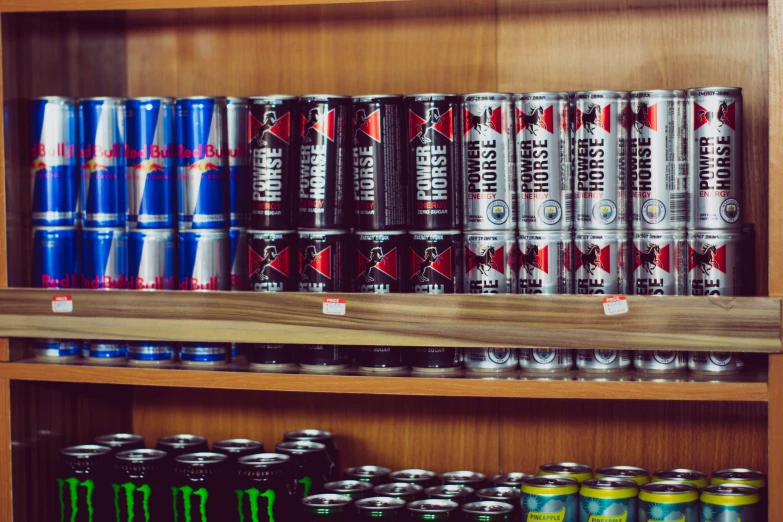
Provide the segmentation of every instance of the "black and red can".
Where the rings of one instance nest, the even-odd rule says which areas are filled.
[[[294,186],[293,182],[297,159],[295,153],[294,141],[298,124],[297,98],[290,96],[253,96],[248,98],[249,162],[252,172],[252,186],[250,228],[256,230],[284,230],[292,227]]]
[[[344,254],[348,237],[346,230],[299,230],[298,235],[297,260],[296,264],[298,287],[298,292],[340,292],[345,291]]]
[[[299,187],[297,201],[298,227],[308,229],[334,229],[346,226],[347,214],[347,173],[350,149],[349,125],[350,121],[350,98],[330,95],[307,95],[299,98],[299,139],[297,148],[299,171]]]
[[[462,117],[460,97],[454,94],[418,94],[405,97],[408,117],[407,149],[412,229],[417,230],[450,230],[460,228],[460,157],[460,139],[461,134]]]
[[[294,262],[297,236],[295,231],[279,231],[249,230],[248,235],[248,271],[251,290],[257,292],[271,292],[294,291]]]
[[[355,253],[353,260],[351,276],[352,282],[352,291],[362,293],[399,293],[404,291],[403,258],[406,249],[407,237],[405,231],[387,231],[385,232],[357,232],[354,237]]]
[[[353,143],[352,158],[353,213],[354,225],[358,230],[389,230],[405,228],[407,224],[407,182],[404,150],[404,98],[398,95],[371,95],[352,98]]]
[[[459,269],[464,251],[461,233],[457,230],[445,231],[411,231],[409,237],[409,258],[408,291],[414,293],[446,294],[461,293],[460,283],[462,279],[459,275]]]

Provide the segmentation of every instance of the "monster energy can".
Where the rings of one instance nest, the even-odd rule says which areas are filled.
[[[573,367],[574,363],[574,351],[566,349],[544,348],[519,349],[519,365],[523,372],[527,373],[542,374],[561,373],[570,371]]]
[[[698,375],[716,376],[717,375],[733,375],[741,372],[744,366],[744,362],[742,354],[729,352],[690,352],[688,363],[688,367],[691,373]]]
[[[543,521],[578,522],[578,502],[577,493],[579,489],[579,484],[576,479],[566,476],[545,475],[531,478],[524,482],[521,489],[522,495],[521,505],[522,521]]]
[[[699,522],[699,494],[696,486],[686,483],[665,481],[667,482],[652,482],[641,486],[639,495],[638,510],[638,522]]]
[[[291,465],[289,456],[275,453],[262,453],[243,457],[238,460],[238,469],[234,486],[234,492],[236,496],[237,516],[233,519],[251,522],[277,522],[296,519],[295,514],[298,508],[297,501],[293,493],[295,489],[292,477]]]
[[[535,475],[519,472],[507,472],[509,473],[498,474],[491,477],[490,476],[489,483],[496,487],[513,487],[517,489],[520,489],[523,482],[528,479],[535,477]]]
[[[334,494],[320,494],[306,497],[301,500],[303,515],[302,522],[340,522],[346,519],[350,515],[349,507],[353,500],[351,497]]]
[[[304,498],[316,493],[322,493],[324,484],[329,481],[330,462],[327,454],[325,445],[317,442],[302,440],[278,443],[274,448],[277,452],[291,457],[293,473],[296,483],[296,498]]]
[[[411,502],[422,497],[424,488],[421,486],[413,484],[398,482],[394,482],[392,483],[380,484],[373,488],[375,495],[391,497],[403,499],[407,502]]]
[[[208,441],[205,437],[189,434],[177,434],[161,437],[157,442],[156,449],[166,452],[171,459],[184,454],[204,452],[209,452]]]
[[[662,470],[655,471],[652,476],[652,482],[682,482],[692,484],[700,490],[709,484],[707,474],[701,471],[682,468],[676,468],[678,469]]]
[[[758,489],[748,485],[727,483],[719,485],[709,485],[702,490],[700,498],[701,504],[701,521],[720,522],[736,522],[740,521],[757,522],[761,520],[761,501]]]
[[[633,480],[614,478],[593,478],[583,482],[580,488],[580,522],[637,522],[637,504],[638,486]]]
[[[294,430],[285,432],[284,437],[284,441],[297,441],[301,440],[321,443],[326,446],[327,453],[330,463],[330,469],[329,474],[330,480],[336,480],[340,474],[340,454],[334,442],[334,438],[332,432],[316,429],[303,429],[301,430]]]
[[[432,486],[438,476],[432,471],[420,469],[405,469],[390,473],[389,478],[393,482],[413,484],[421,486],[425,488]]]
[[[656,351],[638,351],[634,352],[634,367],[637,372],[645,373],[668,374],[673,374],[683,372],[687,370],[687,352],[654,350]]]
[[[372,494],[373,485],[368,482],[364,482],[356,480],[343,480],[339,481],[328,482],[324,486],[324,490],[328,493],[336,494],[346,496],[355,500],[367,497]]]
[[[60,451],[60,460],[56,467],[55,475],[58,486],[58,495],[61,520],[71,522],[91,522],[95,520],[108,520],[112,517],[111,492],[108,486],[108,482],[112,450],[108,447],[99,445],[82,445],[65,448]]]
[[[466,504],[461,507],[466,522],[499,522],[512,520],[514,508],[511,504],[503,502],[487,501],[480,501]]]
[[[569,477],[580,483],[593,477],[593,470],[589,465],[570,462],[561,462],[541,465],[539,468],[539,476],[544,476],[553,475]]]
[[[437,499],[450,500],[460,505],[467,503],[473,498],[475,490],[469,486],[451,484],[451,485],[434,486],[425,489],[424,494],[430,499]]]
[[[627,371],[631,366],[630,352],[625,350],[606,350],[600,349],[588,350],[584,349],[577,352],[576,366],[579,371],[590,373],[617,373]]]
[[[345,469],[343,473],[344,478],[347,479],[356,480],[373,484],[374,486],[388,482],[388,477],[391,472],[389,468],[371,465],[362,465],[364,466],[353,467]]]
[[[629,466],[613,466],[609,467],[603,467],[595,471],[595,478],[620,478],[632,480],[639,486],[643,485],[649,482],[649,471],[644,468]]]
[[[460,505],[450,500],[436,499],[428,499],[426,500],[421,500],[408,503],[407,507],[410,517],[413,522],[422,521],[441,521],[456,520],[457,516],[455,514]]]
[[[219,453],[207,452],[200,452],[181,455],[176,457],[171,475],[170,489],[172,497],[172,508],[174,512],[174,521],[183,521],[200,520],[204,521],[220,519],[224,511],[226,505],[233,504],[232,493],[226,485],[226,476],[228,472],[228,456]]]
[[[476,496],[482,501],[503,502],[513,506],[513,513],[517,514],[514,519],[516,520],[518,515],[521,495],[520,487],[494,487],[490,488],[487,488],[476,491]]]
[[[152,449],[140,449],[120,452],[116,456],[114,466],[114,476],[112,482],[115,515],[117,522],[123,522],[144,521],[155,522],[168,520],[170,515],[170,491],[166,485],[166,480],[168,461],[166,452]]]
[[[402,499],[390,497],[376,497],[363,498],[355,502],[358,520],[371,520],[375,521],[392,520],[403,521],[405,514],[404,509],[406,502]]]
[[[518,366],[519,358],[518,353],[519,349],[507,348],[469,348],[464,350],[464,362],[467,370],[473,372],[503,372],[514,371]]]
[[[145,440],[143,436],[129,433],[114,433],[99,436],[95,438],[95,444],[111,448],[113,453],[130,450],[145,448]]]
[[[230,462],[235,464],[239,458],[246,456],[265,452],[263,443],[259,441],[239,438],[240,439],[230,439],[214,442],[212,446],[212,451],[218,453],[228,456]]]

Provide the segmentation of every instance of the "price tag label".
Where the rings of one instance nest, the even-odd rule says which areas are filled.
[[[330,315],[339,315],[344,316],[346,313],[346,300],[343,298],[323,298],[323,314]]]
[[[52,296],[52,311],[56,313],[69,313],[73,311],[73,303],[71,295],[62,295],[58,296]]]
[[[626,313],[628,312],[628,303],[625,295],[619,295],[617,296],[607,296],[603,298],[603,304],[605,315],[616,315]]]

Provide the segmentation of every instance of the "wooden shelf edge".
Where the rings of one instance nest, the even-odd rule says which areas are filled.
[[[527,398],[542,399],[551,398],[586,399],[703,401],[768,402],[768,386],[761,373],[749,373],[756,382],[669,382],[544,380],[405,377],[264,373],[241,371],[218,371],[87,366],[18,362],[14,363],[0,363],[0,379],[47,382],[84,383],[238,390],[305,392],[377,395],[511,398]]]
[[[31,12],[84,11],[102,11],[160,9],[228,8],[237,7],[260,7],[283,6],[345,4],[397,2],[415,0],[192,0],[185,2],[178,0],[83,0],[70,1],[66,0],[1,0],[0,5],[0,13]]]

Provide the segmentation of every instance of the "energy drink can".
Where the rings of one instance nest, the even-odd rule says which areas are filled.
[[[231,282],[230,286],[232,291],[246,291],[250,289],[250,285],[248,273],[248,229],[233,227],[229,229],[230,259],[231,272],[230,274]]]
[[[338,520],[342,520],[351,515],[350,507],[353,501],[352,497],[334,494],[319,494],[309,496],[302,499],[301,502],[304,514],[308,517],[302,521],[316,522]]]
[[[450,484],[452,485],[447,485],[433,486],[425,489],[424,494],[430,499],[434,499],[449,500],[461,505],[468,503],[474,496],[475,489],[467,486]]]
[[[742,89],[735,87],[707,87],[687,89],[687,98],[689,121],[689,159],[691,202],[689,229],[716,229],[739,228],[742,222],[743,132],[742,126],[743,114]]]
[[[171,491],[167,480],[168,476],[168,468],[173,458],[164,451],[143,448],[119,452],[115,457],[112,487],[114,494],[114,514],[118,520],[154,520],[158,518],[165,519],[170,516],[171,504]]]
[[[700,520],[699,505],[699,493],[697,487],[689,483],[665,481],[667,482],[652,482],[641,486],[639,495],[638,522],[658,522],[671,521],[696,522]]]
[[[566,349],[546,348],[519,349],[519,365],[524,373],[543,374],[561,373],[571,371],[574,365],[574,351]]]
[[[257,292],[272,292],[295,291],[294,279],[292,276],[297,237],[295,231],[272,231],[250,230],[249,235],[248,266],[250,289]]]
[[[406,507],[412,521],[451,520],[457,517],[452,515],[461,507],[457,503],[449,500],[439,499],[428,499],[426,500],[421,500],[408,503]]]
[[[224,512],[227,501],[235,499],[225,484],[231,470],[227,456],[219,453],[205,451],[181,455],[175,458],[168,478],[172,498],[173,520],[191,520],[195,518],[218,518],[220,512]],[[191,496],[195,494],[199,495],[199,501],[195,501]]]
[[[666,351],[657,350],[653,351],[634,351],[634,368],[637,372],[663,374],[674,374],[686,371],[688,368],[687,352],[675,351]]]
[[[305,498],[315,491],[323,491],[324,484],[329,481],[329,460],[325,444],[308,440],[283,441],[275,445],[276,452],[290,456],[292,464],[297,498]]]
[[[514,161],[514,129],[512,116],[511,95],[504,93],[476,93],[462,96],[464,111],[464,127],[462,137],[462,149],[463,195],[465,212],[464,229],[471,231],[510,232],[516,229],[517,216]]]
[[[632,480],[616,478],[592,478],[583,482],[579,490],[580,504],[579,522],[586,522],[601,520],[619,520],[635,522],[637,517],[638,511],[637,505],[638,485]]]
[[[125,290],[128,286],[127,276],[128,272],[128,237],[125,228],[99,228],[89,229],[85,228],[82,232],[82,287],[86,289],[113,290]]]
[[[400,293],[404,290],[403,264],[399,258],[405,251],[407,244],[407,236],[404,231],[387,231],[383,232],[356,232],[355,237],[355,255],[353,260],[352,283],[352,290],[359,293]]]
[[[297,363],[295,346],[279,344],[255,343],[248,346],[247,355],[251,369],[271,371],[276,371],[296,368]]]
[[[520,489],[525,480],[535,477],[535,475],[519,472],[510,472],[506,473],[498,474],[489,478],[489,483],[496,487],[511,487],[516,489]]]
[[[724,352],[689,352],[688,367],[691,372],[698,375],[731,375],[739,373],[744,369],[744,361],[742,353]]]
[[[459,269],[462,265],[462,257],[464,252],[460,232],[455,230],[433,232],[425,231],[412,231],[409,235],[410,269],[408,287],[410,292],[417,293],[444,294],[460,293],[462,280],[459,274]]]
[[[677,469],[663,470],[655,471],[652,475],[652,482],[662,482],[666,481],[671,482],[682,482],[694,485],[697,489],[702,489],[709,484],[707,474],[701,471],[682,468]]]
[[[143,341],[141,342],[132,342],[127,345],[127,360],[129,364],[140,366],[163,366],[171,364],[174,360],[176,349],[173,344],[158,342]]]
[[[265,515],[264,521],[280,520],[289,520],[299,504],[300,499],[295,498],[292,480],[293,467],[290,456],[277,453],[259,453],[238,458],[236,481],[233,485],[238,513],[237,520],[251,521],[260,514]]]
[[[353,467],[344,470],[343,475],[345,479],[370,483],[374,486],[388,482],[388,477],[391,472],[389,468],[371,465],[365,465],[361,466]]]
[[[346,227],[348,219],[346,205],[347,197],[347,175],[351,138],[348,132],[350,121],[350,99],[341,96],[321,95],[306,95],[299,98],[299,105],[301,124],[298,151],[299,176],[298,205],[298,227],[308,229],[332,229]]]
[[[614,294],[623,293],[622,284],[624,270],[627,265],[625,258],[628,235],[624,232],[603,233],[585,232],[577,232],[575,238],[574,265],[575,294]]]
[[[33,227],[32,258],[32,288],[63,289],[73,289],[81,287],[80,246],[80,232],[74,227]]]
[[[327,371],[338,370],[348,368],[351,364],[351,360],[348,347],[336,345],[300,345],[296,347],[297,359],[301,367],[306,370],[313,371]]]
[[[484,485],[487,477],[484,474],[473,471],[462,470],[458,471],[445,472],[439,475],[438,478],[442,485],[458,485],[470,487],[475,490]]]
[[[404,520],[406,501],[398,498],[374,496],[358,500],[354,503],[355,504],[358,520],[378,520],[382,519],[397,520]]]
[[[708,231],[690,230],[688,236],[688,284],[690,295],[697,296],[707,295],[716,296],[732,296],[739,295],[741,291],[742,275],[744,265],[742,251],[742,239],[740,231]]]
[[[360,370],[369,371],[394,371],[402,369],[406,367],[407,363],[405,355],[406,348],[391,346],[363,346],[358,349],[356,358],[357,364]]]
[[[761,500],[758,489],[752,486],[739,484],[724,484],[720,485],[709,485],[703,489],[700,496],[702,520],[723,522],[747,520],[750,521],[760,521],[762,511]]]
[[[339,477],[340,464],[340,454],[334,442],[334,437],[331,432],[317,429],[304,429],[298,430],[288,431],[284,433],[284,441],[294,441],[301,440],[318,442],[326,446],[330,464],[330,480],[334,480]]]
[[[632,287],[634,295],[687,295],[687,272],[688,250],[685,232],[670,231],[640,232],[633,232]]]
[[[87,341],[87,352],[85,358],[89,364],[117,364],[125,361],[127,353],[127,344],[114,341]]]
[[[518,241],[518,261],[519,269],[518,284],[518,294],[543,294],[547,295],[562,294],[571,294],[573,285],[568,257],[572,239],[571,231],[561,231],[559,232],[527,232],[520,235]]]
[[[458,229],[461,224],[460,207],[462,203],[460,171],[461,157],[460,150],[463,120],[460,97],[453,94],[418,94],[405,97],[408,116],[407,154],[410,177],[410,200],[412,219],[411,225],[414,230],[435,231]]]
[[[572,478],[580,483],[585,481],[593,476],[593,471],[591,466],[584,464],[569,462],[561,462],[541,465],[539,468],[539,476],[552,475],[563,476]]]
[[[32,343],[35,358],[47,362],[70,362],[79,357],[81,347],[80,342],[62,339],[34,339]]]
[[[112,512],[110,478],[112,459],[112,450],[104,446],[92,444],[67,447],[60,451],[60,458],[55,467],[55,475],[58,488],[58,496],[61,519],[76,522],[111,518]]]
[[[300,230],[298,234],[298,259],[297,266],[298,292],[338,292],[345,291],[344,272],[344,252],[347,238],[345,230],[322,230],[308,231]]]
[[[229,210],[231,227],[248,227],[250,223],[250,194],[247,189],[251,185],[250,170],[248,154],[249,131],[248,100],[244,98],[228,97],[226,108],[227,135],[229,178]]]
[[[760,498],[760,502],[758,506],[760,513],[759,519],[763,522],[767,521],[768,515],[767,510],[768,500],[767,477],[765,473],[759,471],[742,468],[732,468],[715,471],[712,473],[711,484],[726,484],[728,483],[752,486],[758,489]]]
[[[569,121],[570,117],[568,93],[563,92],[515,94],[516,150],[516,165],[519,200],[519,216],[520,230],[527,232],[569,230],[573,217],[565,214],[573,212],[573,203],[569,200],[573,195],[573,187]]]
[[[231,353],[231,349],[229,343],[182,343],[180,351],[180,359],[183,364],[193,366],[215,366],[225,364],[230,361]]]
[[[231,277],[230,250],[230,242],[227,230],[180,230],[179,234],[178,254],[179,266],[179,290],[204,291],[230,290]]]
[[[128,288],[135,290],[175,290],[177,286],[175,232],[171,230],[144,229],[128,231]]]
[[[468,348],[464,350],[464,363],[467,370],[473,372],[505,372],[517,370],[519,359],[518,349],[490,347],[492,348]]]
[[[328,493],[346,496],[355,500],[368,497],[373,494],[373,485],[368,482],[364,482],[356,480],[342,480],[326,483],[324,486],[324,490]]]
[[[431,486],[435,483],[437,476],[433,471],[420,469],[405,469],[390,473],[389,478],[392,482],[414,484],[426,488]]]
[[[465,233],[465,267],[463,285],[463,293],[515,294],[517,288],[516,257],[516,242],[514,233]]]
[[[492,487],[476,491],[476,496],[482,501],[486,501],[505,502],[514,506],[519,506],[521,495],[521,491],[519,487]]]
[[[629,370],[631,366],[631,361],[630,352],[626,350],[596,349],[590,350],[585,349],[577,351],[576,367],[580,372],[595,373],[617,373]]]
[[[511,520],[513,516],[514,508],[511,504],[505,502],[485,501],[478,501],[465,504],[461,508],[463,515],[468,522],[498,522]]]
[[[414,373],[436,374],[453,373],[459,372],[462,367],[463,361],[461,355],[461,349],[457,348],[439,347],[414,347],[412,351],[410,364]]]
[[[600,468],[595,471],[595,478],[620,478],[634,481],[639,487],[649,482],[649,472],[647,469],[633,466],[612,466]]]
[[[576,479],[565,476],[546,475],[530,478],[522,484],[521,520],[558,520],[564,522],[578,522],[578,496],[579,484]]]

